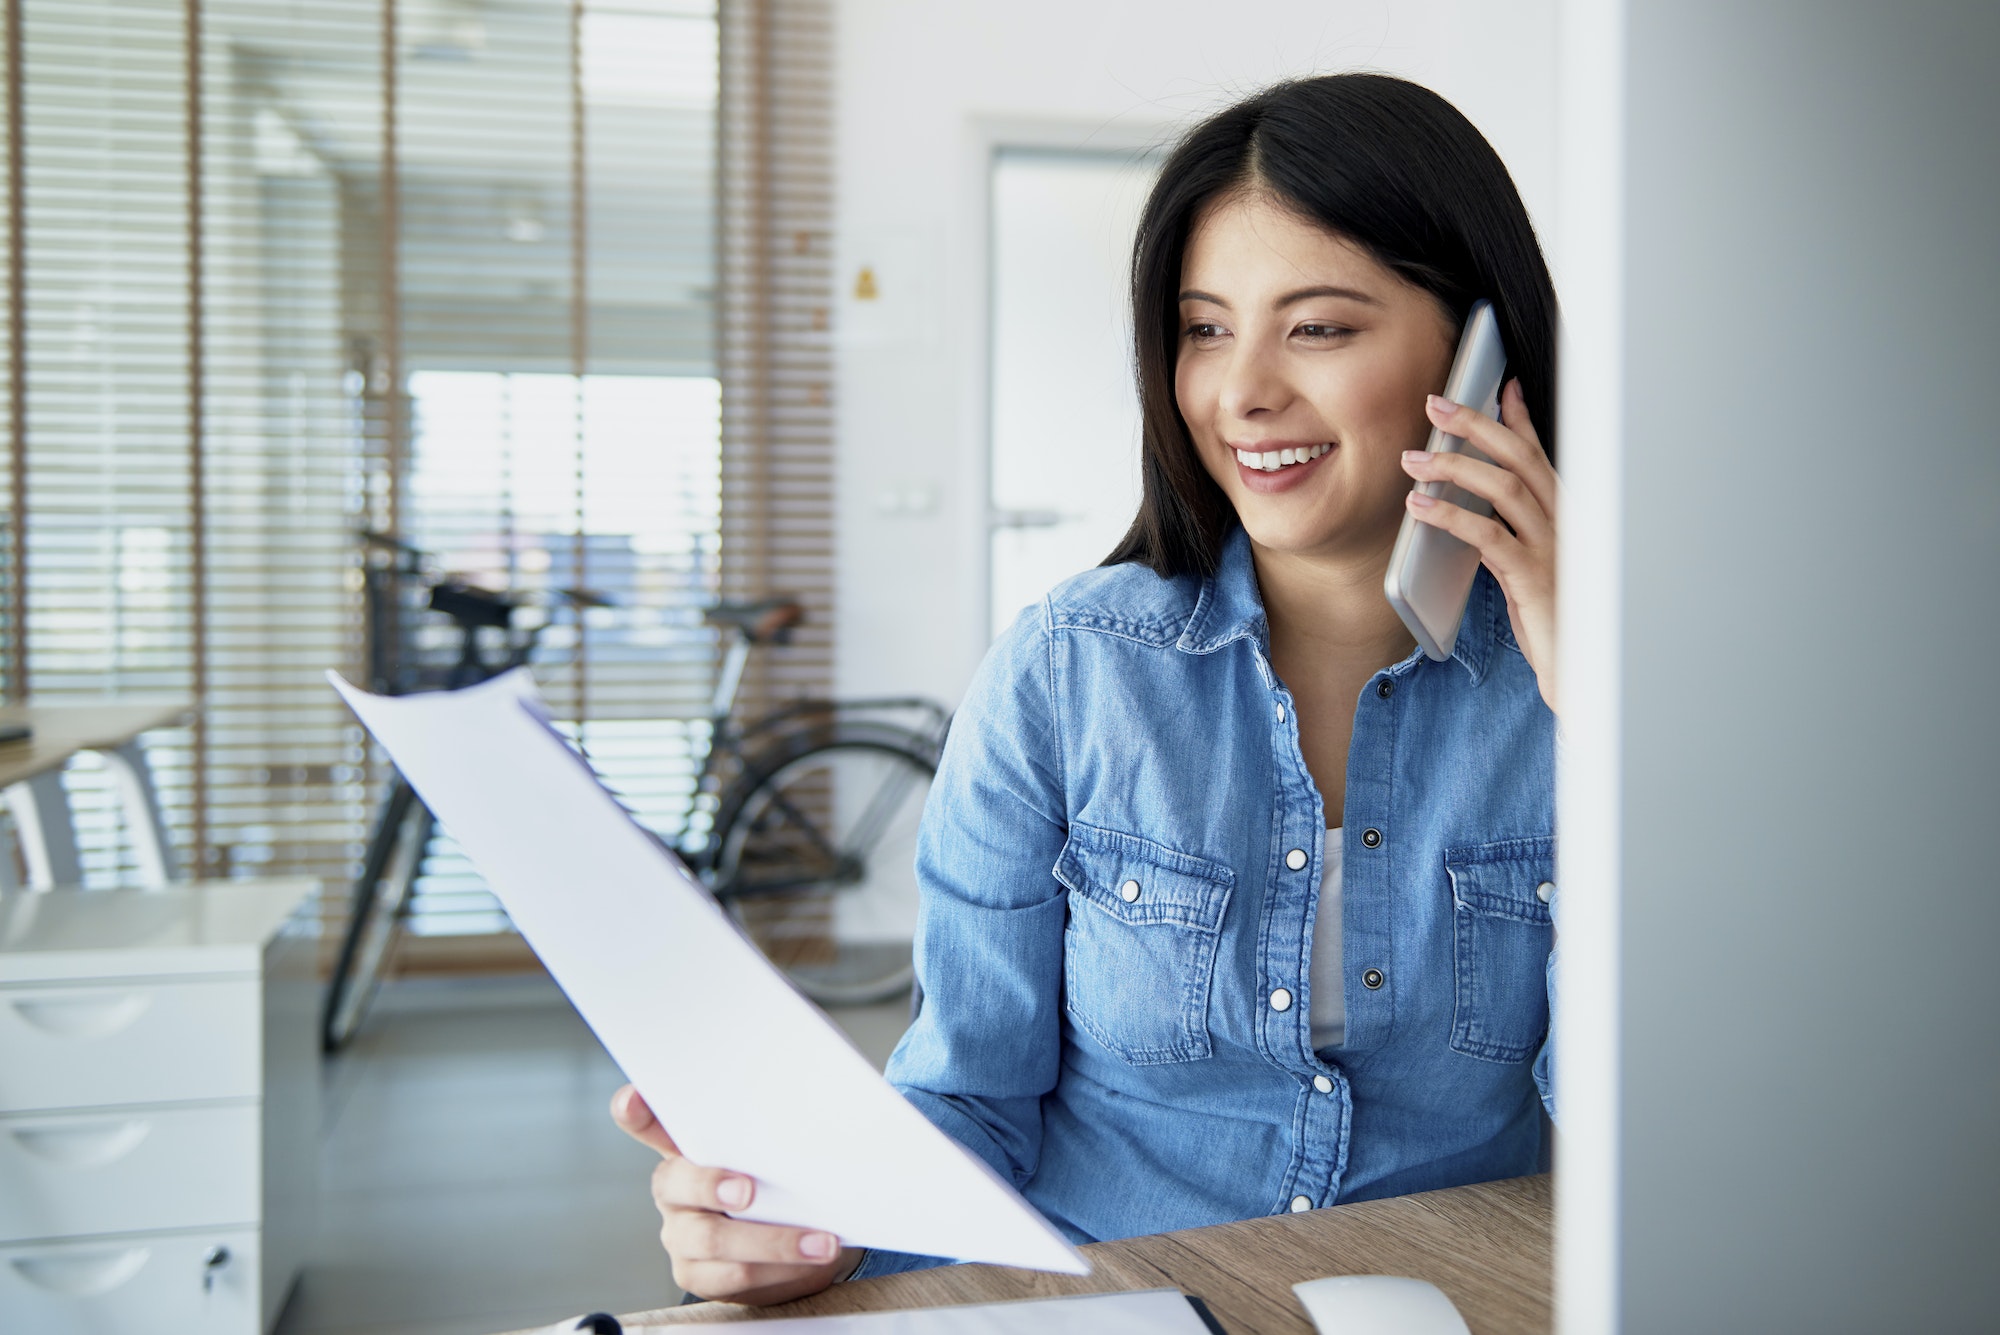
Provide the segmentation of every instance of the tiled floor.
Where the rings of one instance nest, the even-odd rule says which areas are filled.
[[[326,1069],[320,1236],[298,1289],[279,1323],[276,1335],[490,1335],[592,1310],[626,1311],[666,1305],[679,1299],[657,1240],[658,1219],[646,1192],[652,1154],[621,1135],[605,1110],[622,1077],[586,1027],[545,979],[394,983],[359,1039]],[[878,1067],[901,1034],[907,1005],[900,1001],[835,1015]]]

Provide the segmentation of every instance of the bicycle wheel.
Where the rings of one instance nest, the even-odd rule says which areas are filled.
[[[322,1018],[322,1048],[330,1053],[340,1050],[357,1032],[378,990],[401,930],[407,906],[435,825],[432,814],[399,775],[386,803],[361,876],[355,886],[350,918],[328,990]]]
[[[713,884],[716,895],[764,951],[806,995],[823,1004],[858,1004],[886,999],[907,990],[914,976],[912,949],[918,909],[914,863],[917,826],[935,769],[936,746],[923,736],[883,725],[837,724],[781,742],[753,759],[718,807]]]

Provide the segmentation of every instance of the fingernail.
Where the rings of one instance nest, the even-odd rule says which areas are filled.
[[[835,1254],[838,1248],[837,1240],[833,1235],[825,1233],[810,1233],[801,1237],[799,1245],[801,1254],[810,1260],[830,1260]]]
[[[1419,450],[1403,451],[1402,458],[1405,464],[1421,463],[1427,456],[1427,452]]]
[[[1427,508],[1435,506],[1437,503],[1435,499],[1419,491],[1414,490],[1409,493],[1409,503],[1413,506],[1419,508]]]
[[[748,1179],[740,1177],[731,1177],[723,1180],[717,1187],[717,1197],[724,1206],[730,1208],[742,1208],[750,1203],[752,1192],[751,1184]]]
[[[1427,395],[1427,407],[1430,412],[1439,416],[1450,416],[1455,410],[1457,405],[1451,401],[1439,395]]]

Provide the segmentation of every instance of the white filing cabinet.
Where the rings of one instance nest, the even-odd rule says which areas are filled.
[[[85,1331],[98,1335],[255,1335],[269,1329],[299,1270],[314,1227],[318,1145],[317,983],[310,921],[299,912],[313,881],[204,882],[161,891],[58,891],[0,895],[0,1332]]]

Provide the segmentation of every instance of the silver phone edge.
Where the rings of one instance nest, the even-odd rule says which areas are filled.
[[[1450,658],[1478,568],[1476,564],[1463,592],[1451,599],[1455,611],[1449,626],[1433,629],[1405,591],[1409,573],[1429,543],[1421,536],[1426,532],[1455,543],[1457,538],[1423,524],[1406,512],[1401,522],[1384,581],[1384,595],[1428,657],[1442,663]],[[1484,368],[1476,364],[1486,360],[1479,345],[1488,335],[1498,344],[1497,320],[1488,301],[1475,301],[1445,386],[1445,397],[1463,405],[1475,397],[1465,391],[1475,390],[1480,410],[1494,416],[1507,367],[1503,347],[1496,374],[1490,372],[1477,386],[1467,383]],[[1425,449],[1432,453],[1465,453],[1489,463],[1487,456],[1464,439],[1433,426]],[[1491,505],[1462,492],[1451,499],[1478,512],[1491,514]],[[1449,485],[1441,481],[1416,484],[1427,496],[1441,497]]]
[[[1401,523],[1385,578],[1384,591],[1387,599],[1428,657],[1437,662],[1448,661],[1455,643],[1457,625],[1451,626],[1449,634],[1441,648],[1415,607],[1403,593],[1402,577],[1408,566],[1419,531],[1425,528],[1406,513]]]

